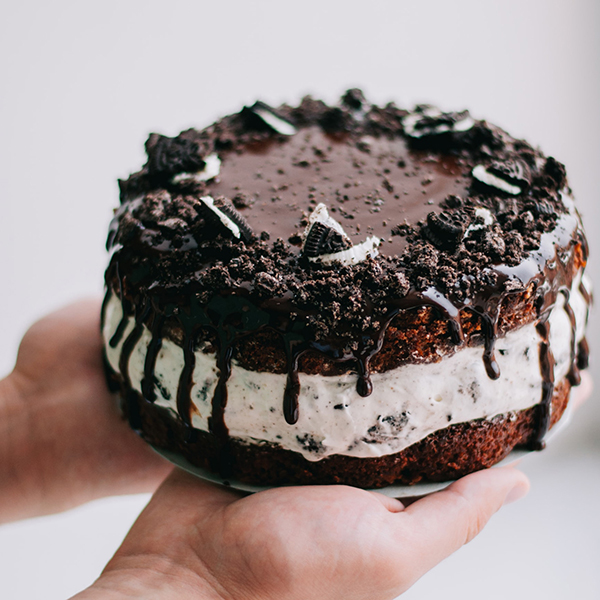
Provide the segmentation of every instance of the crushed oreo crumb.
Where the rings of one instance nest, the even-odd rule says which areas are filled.
[[[427,239],[437,247],[444,250],[453,250],[462,239],[465,229],[465,222],[461,215],[448,212],[434,213],[436,212],[430,212],[427,217],[427,221],[423,231]]]

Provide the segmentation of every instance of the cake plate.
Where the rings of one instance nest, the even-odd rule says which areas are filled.
[[[157,453],[178,467],[204,480],[248,493],[255,493],[282,486],[268,486],[254,485],[239,481],[233,478],[224,479],[207,469],[194,465],[178,453],[152,446]],[[386,496],[397,499],[422,497],[444,489],[452,484],[455,480],[440,482],[421,482],[411,485],[392,485],[382,488],[367,490],[380,493]],[[538,453],[536,451],[521,449],[515,449],[502,460],[493,466],[493,468],[511,465],[527,456]],[[571,418],[571,409],[569,405],[560,420],[544,438],[547,444],[566,428]]]

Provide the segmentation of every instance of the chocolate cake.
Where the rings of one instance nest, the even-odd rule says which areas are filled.
[[[497,127],[462,112],[444,112],[425,104],[410,110],[369,104],[359,90],[348,90],[335,107],[306,96],[299,105],[273,108],[260,101],[201,130],[190,129],[173,138],[152,133],[146,142],[147,164],[120,184],[121,204],[112,221],[107,244],[111,254],[101,319],[108,378],[132,427],[147,441],[228,478],[266,485],[344,483],[368,488],[452,479],[495,464],[517,446],[542,449],[547,431],[561,418],[588,358],[585,330],[590,299],[584,275],[588,247],[562,164]]]

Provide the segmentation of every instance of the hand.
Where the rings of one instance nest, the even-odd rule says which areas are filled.
[[[469,475],[443,491],[419,500],[407,507],[380,494],[343,486],[280,488],[244,497],[239,493],[201,481],[181,471],[175,471],[162,485],[138,519],[121,547],[100,578],[92,587],[77,596],[77,600],[110,599],[141,597],[148,599],[180,598],[253,600],[290,600],[312,598],[324,600],[392,599],[407,589],[428,570],[477,535],[492,515],[504,504],[525,495],[528,489],[527,477],[512,468],[495,468]]]
[[[0,522],[60,511],[102,496],[155,490],[172,468],[134,434],[120,415],[114,398],[107,389],[102,366],[102,345],[99,320],[100,302],[92,300],[78,302],[49,315],[32,326],[23,338],[14,370],[0,385]]]
[[[280,488],[249,496],[204,482],[177,470],[162,485],[138,519],[121,547],[96,583],[77,596],[77,600],[116,600],[134,597],[153,599],[180,598],[253,600],[253,598],[287,600],[314,598],[325,600],[391,599],[406,590],[425,573],[478,534],[490,518],[501,506],[525,495],[529,486],[526,476],[511,468],[494,468],[467,476],[443,491],[415,501],[408,506],[379,494],[343,486]],[[592,391],[591,377],[584,372],[582,386],[574,391],[572,402],[576,408]]]

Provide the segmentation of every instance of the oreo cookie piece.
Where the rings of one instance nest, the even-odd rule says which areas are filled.
[[[326,254],[335,253],[351,247],[352,243],[339,232],[322,222],[314,222],[310,227],[304,243],[303,252],[304,256],[311,258]]]
[[[443,212],[439,213],[429,212],[426,224],[423,228],[423,232],[426,238],[435,246],[440,249],[452,251],[456,248],[463,238],[465,231],[465,223],[457,213]]]
[[[319,203],[310,215],[308,220],[308,224],[303,235],[303,246],[302,253],[307,256],[307,250],[313,257],[333,251],[320,246],[322,240],[324,244],[326,240],[332,248],[336,246],[335,252],[352,246],[352,243],[339,222],[332,218],[329,214],[327,207],[324,203]]]
[[[345,265],[355,265],[371,257],[377,256],[380,240],[376,237],[370,237],[361,244],[354,245],[339,223],[329,215],[326,205],[319,203],[309,218],[309,222],[305,231],[302,253],[310,262],[328,264],[338,262]]]
[[[339,107],[334,107],[329,109],[319,118],[318,122],[324,131],[331,134],[340,133],[350,130],[352,122],[352,117],[347,110],[344,110]]]
[[[486,166],[481,164],[474,167],[471,173],[475,179],[486,186],[499,190],[512,195],[518,195],[524,192],[531,184],[531,177],[529,168],[525,162],[517,159],[502,162],[495,161]]]
[[[564,165],[552,157],[548,157],[545,163],[543,170],[544,176],[550,179],[552,184],[558,189],[564,188],[567,184],[566,170]]]
[[[240,114],[245,121],[247,126],[251,128],[260,130],[269,129],[279,134],[289,136],[294,135],[297,131],[296,127],[289,121],[276,112],[272,107],[261,101],[258,101],[250,107],[245,107]]]
[[[417,106],[414,112],[404,117],[402,122],[405,134],[412,138],[418,139],[423,137],[434,136],[448,133],[461,132],[467,131],[473,127],[475,123],[467,110],[460,112],[443,112],[436,108],[428,105]]]
[[[210,223],[225,229],[234,237],[248,243],[253,238],[253,232],[246,220],[233,206],[220,199],[218,206],[210,195],[199,198],[200,201],[195,207],[198,213]]]
[[[172,138],[154,133],[149,136],[145,146],[148,157],[147,165],[149,176],[153,179],[168,179],[182,172],[197,172],[205,168],[206,162],[200,154],[200,149],[197,142],[179,137]]]
[[[353,88],[346,91],[341,98],[342,104],[353,110],[361,110],[363,106],[367,104],[365,97],[363,93],[359,88]]]

